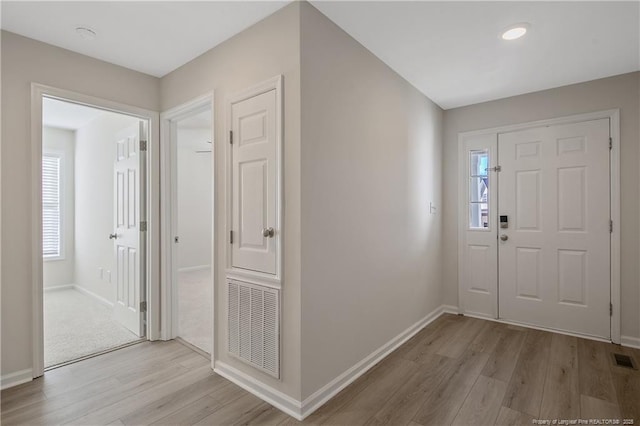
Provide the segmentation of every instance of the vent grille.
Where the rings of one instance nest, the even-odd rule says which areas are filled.
[[[613,353],[614,364],[618,366],[624,367],[626,368],[637,369],[631,357],[627,355],[615,353]]]
[[[272,376],[279,378],[279,290],[236,281],[228,281],[228,349],[229,353]]]

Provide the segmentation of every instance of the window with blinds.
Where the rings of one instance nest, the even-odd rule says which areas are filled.
[[[61,257],[62,253],[62,226],[61,203],[61,157],[55,154],[45,153],[42,159],[42,205],[43,235],[43,257],[51,259]]]

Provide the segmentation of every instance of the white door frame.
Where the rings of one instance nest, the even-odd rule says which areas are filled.
[[[211,363],[212,369],[214,365],[214,358],[216,337],[215,320],[216,279],[217,263],[215,238],[216,232],[216,188],[215,184],[216,166],[216,152],[218,144],[215,138],[215,124],[214,93],[210,92],[185,103],[160,113],[160,130],[162,143],[160,151],[161,199],[161,227],[162,267],[160,272],[162,304],[161,327],[161,338],[166,341],[177,337],[178,329],[178,289],[176,277],[177,270],[176,259],[174,252],[174,240],[177,223],[177,204],[175,200],[177,193],[177,169],[175,124],[178,121],[208,109],[211,109],[212,155],[211,161],[212,171],[212,247],[212,257],[211,261],[213,286],[212,344]]]
[[[458,162],[459,166],[458,175],[458,297],[464,297],[464,267],[465,263],[464,252],[464,240],[467,218],[466,201],[465,197],[466,171],[463,166],[465,157],[464,142],[466,138],[483,135],[495,135],[496,141],[499,133],[509,132],[539,127],[580,122],[608,118],[610,122],[610,134],[612,141],[612,148],[610,152],[610,213],[613,224],[613,231],[611,235],[611,271],[610,275],[611,283],[611,302],[612,306],[611,327],[611,342],[620,344],[621,340],[620,324],[621,320],[620,303],[620,196],[620,109],[607,110],[511,125],[458,133]],[[496,294],[494,311],[498,313],[498,295]],[[462,310],[463,301],[459,300],[460,312],[467,314]]]
[[[32,333],[33,355],[32,364],[33,378],[44,375],[43,287],[42,230],[41,170],[42,144],[42,99],[46,97],[136,117],[148,121],[149,140],[148,145],[147,191],[146,206],[148,226],[146,242],[147,247],[146,270],[147,322],[146,338],[150,340],[158,339],[160,330],[159,317],[159,234],[159,169],[153,166],[158,164],[159,156],[159,116],[157,112],[62,89],[35,83],[31,84],[31,157],[30,161],[31,171],[31,230],[32,308]]]

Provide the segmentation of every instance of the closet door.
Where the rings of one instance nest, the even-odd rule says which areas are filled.
[[[280,241],[277,216],[277,166],[277,93],[274,89],[231,104],[231,113],[232,174],[231,249],[231,267],[273,275],[277,272],[278,245]]]

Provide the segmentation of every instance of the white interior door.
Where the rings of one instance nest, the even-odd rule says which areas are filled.
[[[276,203],[276,155],[277,151],[276,124],[276,91],[275,89],[233,104],[231,108],[232,150],[232,209],[231,228],[232,232],[231,267],[276,275],[278,231],[276,227],[277,208]]]
[[[140,122],[121,132],[116,139],[116,158],[114,166],[114,233],[108,237],[114,240],[116,273],[116,301],[114,309],[114,318],[141,338],[145,333],[144,309],[143,304],[145,300],[144,295],[145,254],[144,233],[146,225],[144,208],[145,168],[145,156],[141,149],[141,141],[146,140],[144,122]]]
[[[469,314],[493,318],[497,318],[497,244],[496,239],[497,175],[494,169],[497,164],[497,134],[466,136],[461,146],[464,151],[461,167],[463,173],[460,192],[465,199],[461,205],[465,206],[465,218],[461,226],[462,241],[460,258],[465,260],[460,263],[460,309]]]
[[[610,257],[609,118],[577,123],[544,127],[500,134],[498,138],[499,161],[502,169],[499,175],[499,215],[507,216],[508,228],[499,228],[499,314],[501,318],[532,325],[567,331],[610,339]]]

